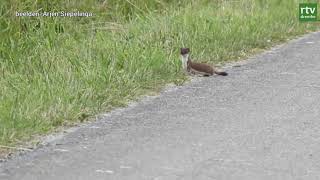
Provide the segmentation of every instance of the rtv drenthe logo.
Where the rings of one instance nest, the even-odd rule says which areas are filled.
[[[317,3],[300,3],[299,6],[299,17],[300,21],[317,21]]]

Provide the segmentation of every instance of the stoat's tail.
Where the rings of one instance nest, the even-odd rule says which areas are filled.
[[[229,75],[228,74],[227,72],[219,71],[215,70],[214,73],[218,75],[225,76]]]

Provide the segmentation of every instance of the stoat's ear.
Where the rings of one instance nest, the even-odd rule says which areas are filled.
[[[183,55],[184,53],[184,49],[186,48],[181,48],[180,50],[180,54]]]

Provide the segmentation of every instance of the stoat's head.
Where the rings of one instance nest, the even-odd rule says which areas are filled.
[[[190,49],[188,48],[181,48],[180,53],[182,56],[185,56],[189,55],[190,51]]]
[[[187,65],[189,58],[190,49],[188,48],[181,48],[180,50],[182,65],[183,69],[187,70],[185,69],[187,69]]]

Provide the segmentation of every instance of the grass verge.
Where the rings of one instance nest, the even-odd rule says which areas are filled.
[[[83,121],[89,116],[115,108],[126,105],[128,101],[134,100],[141,95],[159,89],[168,83],[181,84],[186,78],[181,71],[178,52],[180,47],[191,47],[193,56],[211,63],[221,63],[245,57],[260,49],[265,49],[275,44],[296,36],[318,29],[320,23],[299,23],[297,18],[298,8],[297,0],[282,0],[214,1],[207,0],[189,1],[183,4],[158,1],[148,7],[142,0],[128,1],[124,4],[110,4],[122,11],[112,11],[105,13],[104,6],[95,7],[93,3],[90,10],[96,10],[94,17],[83,18],[41,17],[14,17],[14,11],[34,11],[47,8],[52,11],[63,7],[67,9],[73,7],[72,3],[63,5],[52,4],[47,6],[26,1],[22,4],[14,0],[9,4],[0,6],[1,43],[0,50],[0,144],[7,145],[19,144],[37,135],[48,133],[57,127]]]

